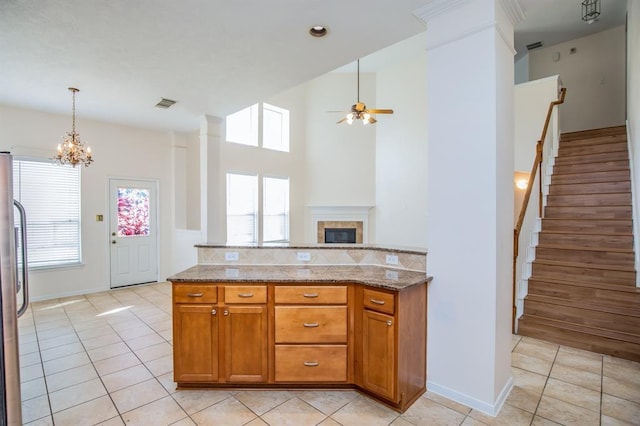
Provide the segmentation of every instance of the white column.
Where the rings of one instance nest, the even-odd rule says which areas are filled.
[[[435,277],[429,287],[428,326],[428,389],[491,415],[497,414],[512,386],[510,370],[512,245],[513,226],[514,116],[514,67],[513,26],[523,16],[517,0],[436,0],[415,13],[427,22],[428,170],[428,188],[427,221],[428,273]]]
[[[226,242],[226,230],[225,177],[221,174],[220,159],[220,146],[222,138],[224,120],[217,117],[203,116],[201,121],[200,132],[200,151],[201,203],[201,231],[206,238],[206,242],[222,244]]]

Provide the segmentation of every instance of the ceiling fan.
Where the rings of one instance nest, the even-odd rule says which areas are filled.
[[[354,120],[362,120],[363,125],[372,124],[376,123],[377,121],[371,114],[393,114],[393,109],[374,109],[372,108],[368,109],[364,103],[360,102],[359,95],[359,73],[360,75],[359,58],[357,61],[357,100],[356,104],[352,105],[351,109],[346,116],[337,122],[337,125],[346,121],[348,124],[352,124]],[[341,111],[329,111],[332,112],[343,112]]]

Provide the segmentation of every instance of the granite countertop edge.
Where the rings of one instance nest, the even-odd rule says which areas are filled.
[[[425,255],[428,253],[426,249],[413,247],[389,246],[383,246],[372,244],[299,244],[294,243],[251,245],[231,245],[212,243],[195,244],[195,248],[210,248],[233,249],[289,249],[312,250],[318,249],[321,250],[333,249],[360,250],[370,250],[421,255]]]
[[[328,285],[348,282],[395,291],[401,291],[408,288],[430,282],[433,277],[422,272],[394,269],[378,266],[358,266],[342,265],[338,267],[316,266],[311,265],[303,267],[293,266],[282,267],[273,265],[265,267],[253,265],[237,265],[233,267],[218,265],[197,265],[166,279],[173,283],[182,283],[186,282],[201,283],[263,283],[294,284],[313,284]]]

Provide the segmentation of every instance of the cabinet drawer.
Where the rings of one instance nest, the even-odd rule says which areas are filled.
[[[267,286],[225,286],[225,303],[240,303],[263,304],[267,302]]]
[[[276,306],[275,311],[275,343],[342,343],[347,341],[347,306],[317,306],[311,307],[289,306]]]
[[[347,347],[343,345],[321,346],[298,346],[276,345],[275,352],[275,382],[286,382],[290,381],[301,382],[342,382],[346,381],[347,375]]]
[[[363,296],[363,304],[365,308],[381,312],[390,314],[394,314],[394,294],[384,292],[375,290],[368,289],[364,289]]]
[[[209,284],[173,284],[173,303],[217,303],[217,286]]]
[[[347,286],[275,286],[275,303],[290,304],[347,304]]]

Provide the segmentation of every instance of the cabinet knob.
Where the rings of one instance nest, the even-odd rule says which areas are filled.
[[[391,326],[393,324],[391,320],[387,320],[387,322],[386,322],[388,326]]]
[[[224,316],[228,316],[229,315],[229,311],[228,310],[224,310],[223,313]]]
[[[211,314],[215,316],[217,314],[217,310],[216,309],[212,309]]]

